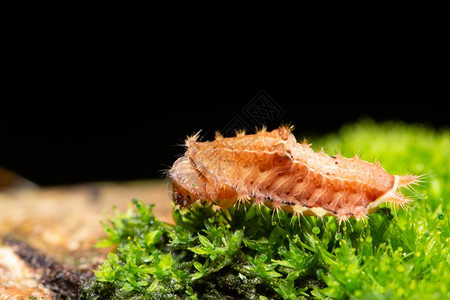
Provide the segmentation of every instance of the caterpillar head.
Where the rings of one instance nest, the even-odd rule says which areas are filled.
[[[173,166],[169,171],[169,175],[172,181],[173,187],[173,192],[172,196],[174,202],[182,207],[190,206],[192,204],[201,197],[200,197],[203,193],[203,185],[201,176],[191,163],[188,157],[184,156],[176,161]]]

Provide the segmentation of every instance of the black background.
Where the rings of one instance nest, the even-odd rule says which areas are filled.
[[[445,17],[420,7],[310,7],[296,8],[255,5],[211,5],[170,1],[156,6],[143,1],[65,1],[61,3],[36,4],[18,1],[2,8],[3,47],[0,120],[0,166],[10,169],[41,185],[67,184],[90,181],[121,180],[162,177],[162,171],[168,168],[183,151],[182,144],[186,136],[202,130],[202,139],[212,139],[215,130],[222,130],[234,120],[243,116],[243,111],[262,93],[281,110],[280,114],[263,113],[263,122],[271,129],[288,122],[295,125],[297,136],[308,136],[337,131],[343,125],[367,116],[377,121],[392,120],[424,123],[438,128],[450,125],[446,103],[449,99],[448,84],[448,25]],[[248,125],[253,126],[254,119],[245,114]]]

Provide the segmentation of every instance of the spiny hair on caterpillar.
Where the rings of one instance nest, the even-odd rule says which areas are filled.
[[[401,187],[410,187],[420,181],[421,176],[411,175],[390,175],[378,164],[365,161],[356,156],[352,158],[346,158],[341,155],[328,156],[324,151],[314,152],[307,143],[298,144],[292,133],[292,127],[285,126],[269,132],[264,128],[256,133],[247,135],[243,132],[237,132],[234,138],[225,138],[216,133],[216,140],[209,142],[198,142],[198,133],[186,139],[186,153],[175,162],[169,173],[173,183],[173,200],[182,207],[188,206],[197,200],[204,200],[226,209],[236,203],[252,202],[269,206],[275,211],[284,210],[298,215],[335,216],[342,222],[354,217],[358,220],[364,220],[382,204],[388,202],[397,204],[403,208],[411,201],[396,191]]]
[[[202,130],[200,130],[195,133],[187,137],[184,144],[187,147],[200,140],[201,138],[200,133],[201,135]],[[243,137],[247,135],[247,130],[245,129],[235,129],[234,133],[235,137]],[[255,134],[262,134],[267,132],[267,126],[263,125],[260,127],[255,127]],[[280,128],[286,129],[290,132],[291,132],[295,129],[294,125],[287,123],[288,124],[281,125]],[[215,139],[221,139],[226,138],[219,132],[221,131],[215,131]],[[303,140],[306,142],[306,139]]]
[[[350,227],[353,232],[353,225],[359,221],[350,219],[340,220],[330,216],[310,215],[297,214],[281,210],[272,209],[264,204],[260,205],[250,202],[235,203],[234,205],[226,209],[220,207],[205,201],[201,202],[198,201],[188,208],[181,209],[181,207],[175,207],[181,213],[190,213],[198,218],[205,217],[204,221],[212,216],[209,212],[209,208],[222,217],[227,224],[233,224],[246,227],[246,223],[261,222],[268,222],[273,226],[277,225],[283,228],[292,230],[294,232],[301,230],[307,232],[317,226],[321,232],[326,232],[331,223],[332,229],[334,227],[337,233]],[[370,227],[369,216],[361,220],[364,227]],[[380,211],[381,214],[384,210],[390,211],[390,209],[384,207]],[[204,209],[208,212],[203,216]],[[241,219],[236,223],[235,218]]]

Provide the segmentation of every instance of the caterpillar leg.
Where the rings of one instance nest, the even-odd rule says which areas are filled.
[[[359,206],[357,207],[355,207],[354,212],[353,214],[355,218],[359,221],[360,220],[364,221],[368,218],[368,214],[369,212],[367,208],[368,207]]]

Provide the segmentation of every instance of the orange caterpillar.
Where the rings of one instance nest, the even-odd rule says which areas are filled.
[[[177,160],[169,171],[169,175],[173,182],[173,201],[182,207],[189,206],[197,200],[213,203],[224,209],[238,202],[250,201],[269,206],[278,211],[280,209],[299,215],[313,215],[321,217],[328,215],[336,216],[342,222],[353,216],[357,219],[366,218],[369,213],[375,211],[380,204],[387,202],[398,204],[402,207],[410,201],[396,191],[400,187],[416,183],[420,177],[411,175],[390,175],[380,165],[355,158],[346,158],[339,155],[330,156],[322,152],[316,153],[305,143],[299,144],[291,132],[292,128],[285,126],[267,133],[265,129],[249,136],[239,131],[234,138],[225,138],[217,133],[214,142],[197,142],[198,135],[190,137],[186,140],[187,149],[185,155]]]

